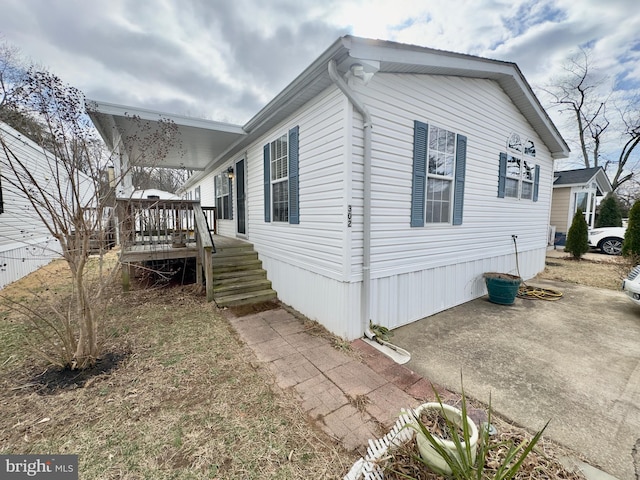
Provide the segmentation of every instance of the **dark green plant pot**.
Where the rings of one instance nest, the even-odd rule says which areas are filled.
[[[491,272],[493,273],[485,273],[483,276],[485,280],[490,301],[497,304],[505,305],[509,305],[513,304],[517,295],[521,282],[521,278],[517,276],[508,274]]]

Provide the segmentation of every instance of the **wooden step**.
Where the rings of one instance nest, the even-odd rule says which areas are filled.
[[[248,280],[245,279],[231,283],[227,283],[222,285],[214,285],[214,296],[221,297],[234,294],[238,294],[271,289],[271,282],[265,278],[254,280]]]
[[[214,286],[227,284],[237,282],[258,280],[267,278],[266,272],[262,269],[254,269],[252,270],[235,271],[225,272],[214,272],[213,277],[213,282]]]
[[[214,267],[217,265],[242,264],[251,261],[259,261],[257,252],[247,252],[247,253],[240,255],[219,256],[215,255],[212,256],[212,260]]]
[[[260,260],[252,260],[254,261],[249,261],[238,263],[222,264],[213,266],[214,274],[219,273],[225,273],[236,272],[249,271],[263,268]]]
[[[213,254],[213,258],[232,257],[236,256],[250,254],[248,255],[257,254],[254,249],[250,247],[234,248],[225,248],[220,250],[216,250],[216,253]]]
[[[263,290],[241,294],[230,295],[219,297],[215,297],[215,301],[218,306],[235,306],[261,302],[271,300],[277,298],[277,293],[271,289]]]

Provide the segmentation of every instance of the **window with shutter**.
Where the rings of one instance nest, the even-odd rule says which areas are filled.
[[[518,134],[512,132],[507,141],[507,152],[501,152],[499,159],[498,198],[510,198],[538,201],[539,179],[540,172],[539,165],[533,165],[533,157],[535,157],[536,151],[533,141],[528,139],[524,143],[524,148]]]
[[[417,121],[414,121],[414,147],[411,216],[411,227],[420,227],[426,224],[446,224],[461,225],[463,218],[464,188],[466,163],[466,151],[467,141],[466,137],[436,126]]]
[[[288,222],[292,224],[299,224],[299,127],[297,126],[264,146],[264,202],[265,208],[264,212],[265,222]]]

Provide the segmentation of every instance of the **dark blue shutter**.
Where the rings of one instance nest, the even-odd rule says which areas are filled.
[[[426,157],[428,134],[428,125],[415,120],[414,125],[413,169],[411,208],[411,216],[410,223],[411,227],[420,227],[424,226],[425,208],[426,172],[427,161]]]
[[[299,127],[297,126],[289,130],[289,157],[288,155],[289,163],[288,169],[289,177],[289,224],[299,224]]]
[[[264,222],[271,222],[271,194],[270,171],[270,144],[266,144],[264,147]]]
[[[540,166],[536,164],[535,169],[534,180],[533,201],[536,202],[538,201],[539,188],[540,172]]]
[[[455,180],[454,194],[453,215],[453,225],[461,225],[463,218],[464,188],[465,180],[466,155],[467,139],[464,135],[457,135],[456,157]]]
[[[498,198],[505,198],[506,173],[507,169],[507,154],[501,151],[499,159],[499,167],[498,190]]]
[[[228,176],[228,188],[229,192],[228,201],[228,216],[225,218],[232,219],[233,219],[233,182],[232,178]]]

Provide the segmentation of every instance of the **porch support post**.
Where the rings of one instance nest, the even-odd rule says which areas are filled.
[[[124,292],[128,292],[130,288],[130,263],[126,262],[121,264],[122,283],[122,287]]]

